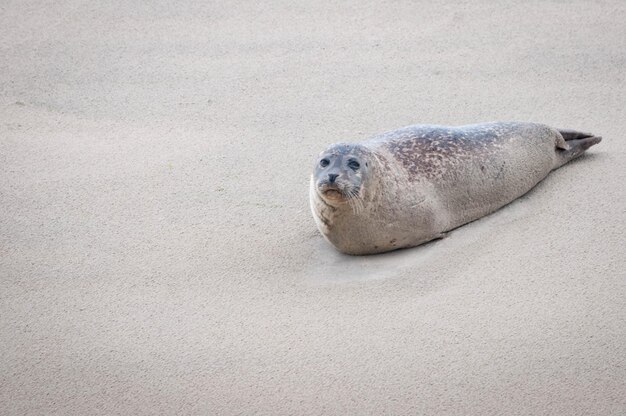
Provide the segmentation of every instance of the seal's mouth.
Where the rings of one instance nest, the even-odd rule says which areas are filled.
[[[330,199],[343,199],[344,197],[343,193],[340,191],[336,189],[328,189],[324,191],[323,192],[324,196]]]
[[[351,192],[349,186],[347,189],[343,187],[336,184],[323,183],[318,186],[318,190],[321,196],[325,199],[329,201],[338,202],[346,202],[358,194],[357,189]]]
[[[319,190],[323,197],[332,200],[341,200],[345,198],[344,192],[342,190],[337,184],[322,183],[319,187]]]

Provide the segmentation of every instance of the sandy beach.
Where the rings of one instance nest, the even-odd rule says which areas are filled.
[[[0,6],[0,415],[626,415],[626,5],[623,1],[439,2],[245,2],[69,2],[7,1]],[[596,133],[604,138],[583,157],[554,172],[529,193],[494,214],[456,230],[444,240],[385,255],[354,257],[338,254],[318,233],[308,205],[309,178],[318,153],[332,142],[361,140],[376,133],[416,123],[463,124],[495,120],[523,120]]]

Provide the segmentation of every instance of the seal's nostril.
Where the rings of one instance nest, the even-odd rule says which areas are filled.
[[[335,179],[340,175],[337,174],[328,174],[329,180],[330,183],[334,183]]]

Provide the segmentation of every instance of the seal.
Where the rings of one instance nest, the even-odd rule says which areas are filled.
[[[379,253],[418,245],[444,236],[446,232],[491,213],[527,192],[554,170],[582,154],[585,150],[601,141],[601,137],[576,131],[555,129],[541,124],[522,122],[494,122],[454,127],[435,125],[414,125],[381,134],[362,142],[333,144],[320,154],[310,181],[310,203],[314,218],[322,235],[341,252],[356,255]]]

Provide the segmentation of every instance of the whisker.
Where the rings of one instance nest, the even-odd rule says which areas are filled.
[[[354,213],[357,214],[361,213],[364,209],[364,204],[362,200],[359,195],[359,193],[357,189],[351,188],[346,193],[349,199],[348,200],[349,204],[351,207]]]

